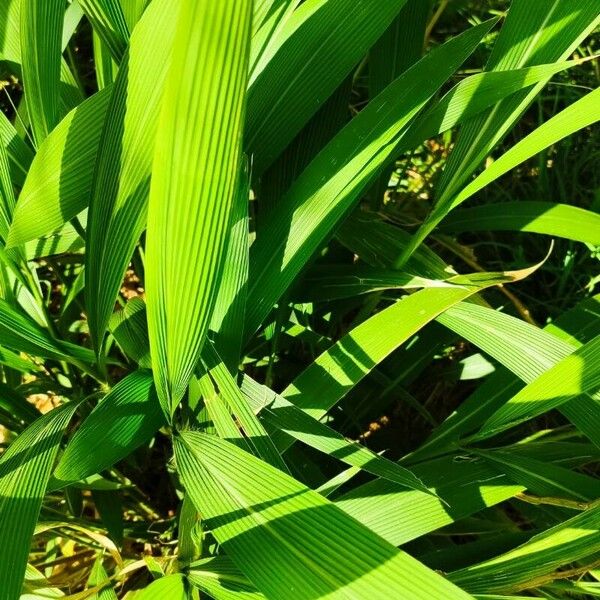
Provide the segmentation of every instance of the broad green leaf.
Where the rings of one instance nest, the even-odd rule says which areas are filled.
[[[255,0],[254,5],[252,31],[252,39],[249,66],[249,71],[251,75],[265,54],[267,50],[277,36],[278,32],[283,28],[296,8],[300,4],[300,0]],[[267,58],[264,63],[268,62]]]
[[[432,3],[431,0],[408,0],[397,16],[383,34],[372,47],[369,53],[369,89],[371,97],[374,97],[382,91],[395,79],[420,59],[423,52],[425,40],[425,29]]]
[[[3,538],[3,543],[0,547],[0,576],[3,597],[11,600],[19,597],[25,573],[31,541],[55,458],[64,432],[77,407],[77,403],[69,403],[51,411],[38,419],[23,432],[9,447],[0,460],[0,528]]]
[[[15,204],[15,199],[13,185],[11,178],[9,159],[8,154],[4,145],[0,143],[0,240],[5,243],[8,235],[8,231],[13,215]]]
[[[185,495],[180,506],[178,524],[178,561],[180,564],[187,565],[192,561],[200,557],[202,552],[202,547],[203,537],[202,526],[199,514],[188,495]]]
[[[339,433],[311,416],[278,394],[248,377],[243,377],[242,390],[249,400],[254,411],[276,430],[280,430],[311,447],[340,460],[351,466],[355,466],[374,475],[384,478],[409,488],[428,491],[424,484],[408,470],[389,460],[372,452],[372,451],[356,442],[347,439]]]
[[[560,237],[600,246],[600,215],[578,207],[562,204],[539,201],[521,201],[484,205],[456,211],[443,220],[441,227],[443,231],[457,232],[470,231],[518,231],[536,233]]]
[[[120,67],[105,118],[93,181],[86,242],[86,277],[85,296],[90,332],[95,348],[99,351],[127,267],[146,222],[147,201],[152,169],[152,156],[159,118],[161,98],[167,77],[180,3],[166,0],[154,0],[144,14],[131,37],[128,53]]]
[[[188,594],[186,588],[184,577],[180,574],[172,574],[158,579],[153,582],[143,589],[135,593],[131,596],[132,600],[157,600],[161,599],[170,600],[188,600]]]
[[[281,201],[292,184],[328,142],[347,124],[351,116],[350,105],[353,82],[352,77],[346,77],[329,98],[321,105],[319,109],[293,140],[270,166],[261,177],[257,193],[258,204],[257,227],[269,218],[270,213]]]
[[[249,454],[214,436],[192,432],[184,432],[175,438],[175,447],[177,466],[187,491],[221,545],[241,571],[269,598],[286,600],[328,597],[404,597],[429,599],[433,597],[469,598],[461,590],[452,586],[440,576],[382,539],[314,491]]]
[[[52,232],[77,215],[88,206],[94,174],[93,165],[97,157],[103,125],[113,88],[106,88],[89,98],[68,114],[39,147],[31,165],[18,201],[8,240],[9,247],[19,245]]]
[[[21,0],[4,0],[1,5],[0,14],[2,21],[3,32],[0,38],[0,60],[20,64],[21,60],[20,17]]]
[[[22,593],[18,600],[44,600],[64,597],[65,595],[59,588],[55,587],[45,578],[41,572],[31,565],[27,563],[25,578],[23,585]]]
[[[226,556],[216,556],[195,562],[191,565],[187,575],[188,581],[200,590],[216,600],[264,600],[264,596],[251,584]]]
[[[584,394],[588,394],[596,404],[596,411],[600,410],[600,335],[556,364],[530,383],[492,415],[483,425],[478,437],[486,437],[530,419],[561,405]]]
[[[560,567],[583,559],[600,552],[600,506],[595,506],[568,520],[531,538],[529,541],[515,549],[488,561],[451,573],[450,578],[459,585],[473,593],[492,592],[509,592],[522,590],[534,586],[537,577],[551,573]]]
[[[508,499],[524,491],[523,485],[513,483],[508,477],[499,473],[481,458],[460,454],[453,454],[411,467],[415,475],[434,491],[437,496],[417,490],[408,490],[388,481],[380,479],[361,485],[338,499],[335,504],[394,545],[404,544]]]
[[[201,352],[218,292],[218,284],[223,265],[239,166],[252,11],[251,1],[228,0],[217,4],[204,0],[198,2],[182,1],[170,75],[172,79],[180,81],[182,85],[166,87],[157,136],[148,213],[146,276],[148,319],[152,361],[157,391],[163,410],[170,417],[184,394]],[[222,127],[214,128],[213,123],[221,123]]]
[[[119,64],[123,57],[129,40],[129,29],[119,0],[78,0],[96,33],[100,36],[115,61]]]
[[[88,579],[88,587],[92,587],[107,585],[97,593],[91,596],[90,595],[90,600],[117,600],[117,596],[111,584],[107,574],[103,566],[101,557],[98,557],[94,563]]]
[[[118,71],[118,65],[113,59],[106,45],[95,31],[93,34],[93,52],[97,82],[99,91],[110,85],[114,84]]]
[[[62,228],[49,235],[37,239],[33,239],[25,243],[24,248],[25,256],[28,260],[32,260],[53,255],[69,253],[74,254],[80,253],[83,248],[85,243],[71,222],[65,224]]]
[[[129,30],[132,31],[143,14],[149,3],[148,0],[120,0],[120,2]]]
[[[4,113],[0,111],[0,142],[6,149],[8,155],[11,173],[11,179],[15,185],[22,186],[26,175],[34,155],[32,151],[19,135]]]
[[[58,123],[60,116],[59,102],[60,96],[62,28],[65,4],[62,0],[22,0],[20,19],[21,53],[24,90],[34,138],[38,147]]]
[[[248,113],[245,150],[254,156],[253,171],[259,176],[286,147],[349,73],[359,62],[399,12],[406,0],[389,0],[383,4],[377,0],[367,0],[358,4],[350,0],[308,0],[295,11],[286,24],[292,32],[264,68],[255,68],[248,96]]]
[[[96,407],[84,421],[69,442],[54,473],[52,487],[56,489],[68,483],[78,481],[108,468],[127,456],[138,447],[152,438],[164,422],[154,391],[151,374],[146,371],[138,371],[131,374],[117,384]]]
[[[334,229],[354,205],[365,187],[386,163],[403,129],[423,107],[429,99],[471,53],[493,23],[487,22],[467,31],[434,50],[396,80],[351,121],[318,155],[304,171],[257,232],[257,239],[251,248],[250,281],[246,335],[253,334],[316,250],[332,235]]]
[[[26,424],[30,423],[40,416],[39,411],[31,404],[18,392],[8,385],[0,382],[0,408]]]
[[[249,175],[245,164],[244,168],[239,175],[238,188],[236,192],[232,209],[229,238],[225,255],[225,262],[220,281],[218,295],[208,329],[216,333],[215,346],[224,363],[233,372],[241,362],[243,328],[248,281],[249,255]]]

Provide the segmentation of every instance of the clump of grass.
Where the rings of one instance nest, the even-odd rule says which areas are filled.
[[[600,22],[599,9],[586,0],[471,2],[308,0],[80,0],[76,3],[34,0],[0,0],[1,107],[0,132],[0,598],[22,597],[279,599],[348,598],[560,598],[597,595],[600,342],[597,265],[600,234],[597,130],[600,108],[594,29]]]

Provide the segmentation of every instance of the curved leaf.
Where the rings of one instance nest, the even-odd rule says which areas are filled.
[[[108,468],[129,454],[152,437],[164,422],[154,391],[151,374],[146,371],[137,371],[125,378],[112,389],[85,420],[69,442],[54,473],[52,485],[53,489],[61,487],[68,483],[78,481]],[[103,442],[99,446],[99,438]]]
[[[113,88],[109,87],[93,95],[68,114],[40,146],[32,162],[17,204],[8,240],[8,246],[16,246],[50,233],[57,229],[80,213],[89,203],[94,173],[94,163],[97,157],[102,130]]]
[[[440,226],[443,231],[459,232],[470,231],[519,231],[550,235],[600,246],[600,215],[578,207],[550,202],[520,201],[485,205],[456,211],[447,217]]]

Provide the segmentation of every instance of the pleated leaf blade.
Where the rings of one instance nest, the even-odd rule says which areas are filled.
[[[242,124],[247,76],[252,11],[251,1],[217,3],[182,1],[170,76],[182,84],[178,86],[168,86],[165,93],[156,146],[148,216],[146,277],[149,331],[152,361],[158,395],[165,412],[170,416],[184,394],[201,352],[218,292],[218,278],[222,268],[240,160]]]
[[[268,598],[286,600],[333,597],[407,597],[424,600],[433,597],[470,598],[466,594],[414,559],[396,548],[347,515],[321,495],[235,446],[214,436],[195,432],[182,432],[175,440],[176,461],[186,489],[195,505],[211,528],[214,535],[237,566]]]

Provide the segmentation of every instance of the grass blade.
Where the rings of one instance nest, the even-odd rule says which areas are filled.
[[[539,201],[519,201],[496,204],[486,204],[485,206],[462,209],[451,214],[441,223],[441,230],[456,233],[470,231],[516,231],[536,233],[564,238],[594,245],[600,245],[600,214],[577,207],[563,204]]]

